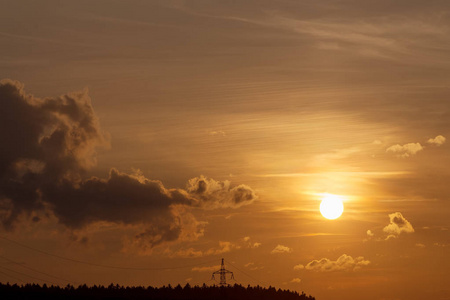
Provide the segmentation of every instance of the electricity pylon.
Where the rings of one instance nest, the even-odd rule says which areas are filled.
[[[234,279],[234,275],[233,272],[230,271],[225,269],[224,262],[224,258],[222,258],[221,266],[220,270],[218,270],[212,273],[212,278],[210,279],[215,279],[215,275],[218,274],[220,275],[220,281],[219,285],[221,286],[225,286],[227,285],[226,280],[226,273],[231,274],[231,275],[230,279]]]

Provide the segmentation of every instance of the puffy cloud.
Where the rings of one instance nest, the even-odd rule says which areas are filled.
[[[446,140],[445,136],[439,135],[434,138],[430,138],[427,142],[427,143],[432,144],[438,146],[440,146],[444,144]]]
[[[301,281],[301,279],[299,278],[294,278],[289,282],[292,283],[300,283]]]
[[[295,270],[301,270],[305,269],[305,266],[303,264],[300,264],[296,265],[292,268]]]
[[[271,252],[271,254],[287,253],[291,253],[293,250],[292,248],[285,246],[281,245],[277,245]]]
[[[371,230],[367,230],[366,234],[368,235],[366,236],[373,237],[374,235],[374,234]]]
[[[127,174],[112,168],[107,178],[86,177],[87,171],[96,164],[96,150],[100,147],[107,147],[109,142],[101,130],[87,91],[73,93],[54,98],[41,99],[25,93],[21,83],[3,79],[0,83],[0,139],[4,142],[0,143],[0,221],[5,229],[12,230],[19,217],[24,215],[39,222],[36,212],[50,210],[60,223],[72,230],[80,230],[98,222],[104,222],[127,226],[135,229],[136,233],[132,238],[126,237],[124,251],[135,251],[147,253],[153,248],[165,242],[180,240],[193,240],[203,235],[204,222],[200,222],[189,212],[188,207],[199,207],[216,208],[229,207],[236,208],[250,203],[256,199],[255,193],[250,187],[243,185],[232,187],[229,181],[221,182],[203,176],[189,180],[188,189],[166,189],[161,181],[147,179],[141,173]],[[221,251],[227,251],[231,246],[224,244]]]
[[[390,152],[394,153],[399,157],[401,157],[406,158],[416,154],[418,152],[424,150],[423,146],[419,143],[409,143],[402,145],[398,144],[391,146],[386,149],[386,152]]]
[[[237,208],[252,203],[257,197],[254,191],[249,187],[245,185],[240,185],[232,188],[229,181],[217,181],[213,179],[200,176],[189,180],[186,190],[194,197],[200,200],[199,206],[210,209],[219,208]]]
[[[348,255],[342,254],[335,262],[327,258],[323,258],[319,260],[314,260],[308,263],[305,267],[306,271],[307,270],[318,272],[345,271],[354,271],[359,269],[370,264],[370,261],[365,259],[361,256],[354,258]]]
[[[0,138],[2,142],[0,146],[0,199],[9,201],[8,216],[1,220],[4,227],[10,229],[20,214],[43,208],[41,194],[43,188],[69,181],[78,184],[83,173],[91,166],[95,164],[95,151],[97,147],[107,145],[106,140],[99,127],[98,121],[93,111],[87,92],[74,93],[55,98],[38,99],[25,93],[21,83],[9,80],[1,80],[0,85]]]
[[[413,233],[414,229],[409,221],[405,219],[401,213],[399,212],[394,212],[396,213],[389,214],[390,223],[386,226],[383,229],[384,232],[388,234],[387,238],[386,239],[394,238],[398,237],[401,233],[405,232],[406,233]]]

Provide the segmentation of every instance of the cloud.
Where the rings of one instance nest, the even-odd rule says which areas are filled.
[[[101,129],[87,91],[67,94],[56,98],[47,98],[41,99],[25,93],[23,84],[10,80],[1,80],[0,85],[0,139],[7,142],[0,143],[0,222],[5,229],[13,230],[21,215],[40,221],[36,216],[36,212],[48,210],[58,219],[59,223],[71,230],[80,230],[98,222],[112,223],[134,229],[135,233],[133,237],[126,237],[124,251],[136,251],[140,253],[150,253],[151,249],[163,243],[181,240],[194,240],[203,235],[203,230],[206,223],[198,221],[188,210],[192,207],[201,207],[211,209],[228,207],[235,208],[252,203],[256,198],[256,194],[250,187],[243,185],[232,187],[229,181],[222,182],[202,176],[189,180],[187,189],[167,189],[161,181],[148,179],[138,171],[132,174],[124,173],[112,168],[107,178],[87,177],[87,171],[96,164],[96,150],[101,147],[109,147],[108,139]],[[224,245],[222,251],[226,251],[230,246]]]
[[[291,253],[293,250],[293,249],[286,246],[281,245],[277,245],[271,252],[271,254],[287,253]]]
[[[391,146],[386,149],[386,152],[390,152],[395,153],[397,157],[406,158],[414,155],[423,150],[424,150],[424,146],[423,146],[419,143],[409,143],[402,145],[398,144],[394,145]],[[445,143],[446,139],[443,135],[439,135],[434,138],[427,139],[427,143],[437,146],[441,146]]]
[[[289,282],[292,283],[300,283],[301,281],[301,279],[299,278],[294,278]]]
[[[247,248],[258,248],[263,244],[259,242],[252,242],[250,238],[250,237],[247,236],[242,239]]]
[[[224,131],[218,130],[220,131],[213,131],[209,132],[210,135],[215,136],[219,135],[222,136],[226,136],[226,133]]]
[[[327,258],[323,258],[319,260],[314,260],[308,263],[305,267],[306,270],[318,272],[345,271],[354,271],[359,269],[370,264],[370,261],[365,259],[361,256],[354,258],[348,255],[342,254],[335,262]]]
[[[374,235],[374,234],[371,230],[367,230],[366,234],[370,237],[373,237]]]
[[[433,145],[440,146],[444,144],[446,140],[445,136],[439,135],[434,138],[431,138],[426,142]]]
[[[257,199],[256,193],[249,187],[245,185],[241,185],[231,188],[229,180],[221,181],[217,181],[211,178],[207,178],[202,175],[202,176],[190,179],[187,185],[186,189],[189,193],[191,195],[200,201],[199,206],[210,209],[221,208],[237,208],[251,203]]]
[[[205,256],[216,255],[225,253],[230,252],[233,250],[241,249],[241,246],[231,242],[227,241],[219,241],[219,247],[213,247],[206,250],[205,251],[199,250],[193,249],[195,248],[182,249],[175,252],[171,252],[170,250],[167,250],[166,253],[173,257],[200,257]]]
[[[229,252],[234,249],[240,249],[241,247],[231,242],[225,241],[219,241],[219,248],[217,249],[212,248],[206,251],[206,255],[213,255],[225,253]]]
[[[191,269],[191,271],[198,272],[213,272],[220,269],[220,265],[214,265],[216,266],[200,267],[195,267]]]
[[[402,145],[398,144],[391,146],[386,149],[386,152],[390,152],[394,153],[399,157],[406,158],[416,154],[418,152],[424,150],[423,146],[419,143],[410,143]]]
[[[301,270],[305,269],[305,266],[303,264],[300,264],[296,265],[292,268],[295,270]]]
[[[185,249],[181,249],[175,252],[176,253],[171,253],[170,251],[166,250],[166,254],[169,254],[169,256],[174,257],[193,258],[197,257],[201,257],[203,256],[203,252],[201,250],[197,250],[191,247],[192,248]]]
[[[397,237],[402,233],[413,233],[414,229],[409,221],[405,219],[401,213],[399,212],[394,212],[396,213],[389,214],[390,223],[386,226],[383,229],[384,232],[388,234],[386,240]]]

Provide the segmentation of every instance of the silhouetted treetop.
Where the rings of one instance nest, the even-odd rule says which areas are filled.
[[[188,283],[183,287],[178,284],[175,288],[170,285],[161,287],[144,287],[140,286],[134,287],[126,287],[111,283],[108,287],[96,285],[89,287],[85,284],[77,287],[70,285],[64,287],[33,284],[20,285],[14,284],[13,285],[0,283],[0,294],[3,299],[46,299],[50,300],[57,299],[66,299],[70,300],[79,299],[87,300],[100,299],[118,299],[175,300],[214,300],[218,299],[243,300],[316,300],[311,296],[307,296],[303,292],[300,294],[295,291],[276,289],[273,287],[265,288],[258,286],[255,287],[238,285],[224,287],[214,286],[192,286]]]

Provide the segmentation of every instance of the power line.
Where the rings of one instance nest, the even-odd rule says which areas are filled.
[[[230,265],[245,275],[252,279],[257,283],[261,284],[262,285],[270,286],[271,285],[266,283],[268,282],[262,282],[254,277],[250,275],[244,271],[238,268],[234,265],[228,261],[229,266]]]
[[[69,283],[74,283],[79,285],[81,283],[71,280],[69,280],[56,276],[40,271],[24,265],[11,259],[5,257],[1,255],[0,254],[0,258],[2,258],[23,268],[45,275],[56,279],[65,281]]]
[[[8,268],[0,266],[0,268],[4,269],[11,272],[16,273],[20,275],[23,275],[31,278],[34,279],[41,281],[51,283],[49,284],[57,285],[57,284],[51,281],[50,281],[36,277],[20,272],[12,270]]]
[[[181,266],[171,267],[147,268],[125,267],[116,266],[100,264],[93,263],[85,261],[78,260],[66,257],[51,253],[31,247],[2,236],[0,236],[1,239],[5,240],[20,246],[27,249],[49,256],[68,261],[78,263],[92,266],[112,269],[129,270],[147,271],[166,270],[172,270],[177,269],[188,268],[211,263],[217,260],[212,260],[200,263]]]
[[[8,274],[1,271],[0,270],[0,274],[6,275],[8,277],[15,279],[24,283],[25,283],[25,281],[21,279],[14,276]]]

